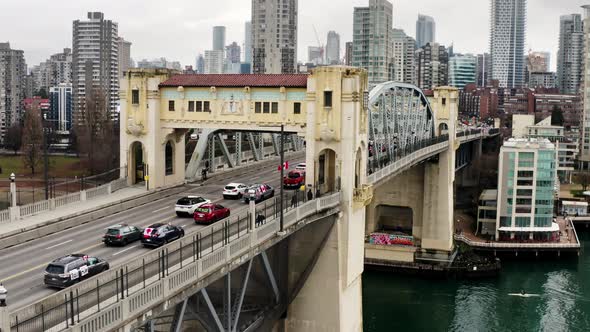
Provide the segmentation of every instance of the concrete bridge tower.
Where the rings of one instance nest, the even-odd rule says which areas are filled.
[[[361,277],[364,265],[365,202],[370,200],[370,187],[366,186],[368,111],[368,97],[367,74],[361,69],[346,67],[322,67],[315,70],[308,80],[307,95],[307,128],[306,139],[307,187],[322,194],[337,190],[341,191],[341,213],[318,260],[305,285],[290,306],[286,323],[288,330],[299,331],[362,331],[362,300]]]

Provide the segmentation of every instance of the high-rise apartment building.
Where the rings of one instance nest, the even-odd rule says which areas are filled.
[[[546,139],[516,139],[512,138],[505,142],[500,151],[498,187],[498,198],[496,228],[496,240],[549,240],[554,233],[559,231],[559,226],[553,222],[554,188],[556,177],[556,147]]]
[[[226,27],[224,26],[214,26],[213,29],[213,42],[212,49],[214,50],[218,50],[223,51],[226,45]]]
[[[404,31],[400,29],[392,29],[393,61],[393,81],[402,82],[411,84],[415,84],[415,40],[411,37],[406,35]]]
[[[120,77],[123,77],[125,72],[127,72],[131,66],[131,47],[132,43],[123,39],[121,36],[118,41],[119,57],[119,71]]]
[[[568,94],[575,94],[579,92],[583,77],[584,39],[584,30],[581,14],[572,14],[570,15],[564,15],[560,17],[560,25],[559,44],[557,58],[557,84],[561,93]]]
[[[476,82],[477,57],[473,55],[469,54],[462,55],[460,54],[456,54],[449,58],[449,85],[455,87],[459,89],[463,89],[467,84]]]
[[[324,64],[323,57],[324,51],[322,47],[314,46],[308,46],[308,62],[313,64],[316,65],[322,65]]]
[[[489,53],[477,54],[477,66],[476,70],[477,74],[476,80],[477,86],[484,87],[488,84],[488,82],[491,77],[491,62]]]
[[[369,7],[354,7],[353,36],[353,66],[364,68],[368,71],[368,79],[370,84],[376,84],[392,80],[393,76],[393,56],[392,33],[392,25],[393,7],[390,1],[383,0],[369,0]]]
[[[226,46],[225,48],[226,54],[226,58],[228,63],[240,63],[241,57],[241,47],[235,41],[231,44]]]
[[[423,89],[433,89],[436,87],[448,85],[448,68],[449,58],[447,48],[435,42],[434,44],[427,44],[416,51],[416,72],[417,86]]]
[[[196,58],[196,67],[195,67],[198,74],[204,74],[205,72],[205,60],[203,54],[199,54]]]
[[[491,0],[491,5],[490,52],[492,63],[492,79],[498,80],[499,86],[508,88],[521,87],[524,85],[525,66],[524,61],[525,27],[526,29],[526,8],[527,0]]]
[[[21,101],[25,97],[27,69],[24,57],[24,52],[20,50],[11,49],[10,45],[7,41],[6,43],[0,43],[0,144],[4,144],[6,130],[11,126],[18,123],[22,120],[23,112]]]
[[[297,68],[297,35],[298,13],[298,0],[252,0],[252,18],[253,58],[253,73],[260,74],[295,73]]]
[[[531,72],[528,76],[528,88],[539,88],[541,87],[546,88],[556,88],[556,76],[554,72]]]
[[[250,64],[252,63],[252,25],[251,21],[249,21],[245,23],[245,32],[244,53],[244,62]]]
[[[31,74],[33,82],[33,93],[36,93],[43,88],[47,93],[51,86],[54,86],[63,83],[71,83],[72,79],[72,50],[69,48],[65,48],[62,53],[57,53],[50,56],[50,58],[31,69]]]
[[[72,125],[72,85],[64,83],[50,88],[49,93],[50,107],[48,117],[51,121],[54,129],[60,132],[67,132],[71,129]]]
[[[222,74],[224,71],[224,54],[223,50],[206,50],[205,55],[204,74]]]
[[[334,31],[329,31],[327,36],[326,53],[326,64],[331,65],[340,64],[340,35]]]
[[[528,72],[545,72],[550,70],[550,53],[548,52],[534,51],[530,51],[526,58],[526,64]]]
[[[428,43],[435,43],[435,37],[436,25],[434,20],[431,16],[423,15],[419,14],[416,23],[416,44],[417,48],[421,48]]]
[[[582,163],[582,168],[587,169],[590,165],[590,89],[586,88],[583,91],[583,101],[584,105],[583,112],[582,132],[581,141],[581,151],[579,158]],[[584,34],[584,51],[583,64],[584,68],[590,68],[590,42],[590,5],[581,6],[585,11],[583,24]],[[584,70],[583,79],[584,87],[590,87],[590,70]]]
[[[106,99],[105,103],[109,108],[112,119],[118,119],[117,111],[119,95],[119,58],[118,47],[119,43],[118,30],[118,24],[110,20],[106,20],[102,12],[89,12],[86,20],[77,20],[73,22],[73,41],[72,72],[74,122],[76,120],[85,106],[87,92],[92,88],[97,89]],[[91,87],[86,84],[91,84]]]
[[[352,66],[353,60],[352,62],[353,52],[353,42],[346,42],[345,45],[345,64],[348,66]]]

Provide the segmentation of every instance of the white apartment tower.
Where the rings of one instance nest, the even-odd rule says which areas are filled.
[[[491,0],[491,9],[490,48],[490,52],[492,63],[492,79],[499,80],[499,86],[507,88],[522,87],[524,83],[525,66],[524,61],[524,54],[526,19],[526,0]]]
[[[79,116],[79,112],[84,106],[86,94],[88,90],[87,82],[91,82],[94,87],[103,91],[113,119],[118,119],[117,111],[119,95],[119,58],[118,47],[119,43],[118,32],[118,24],[110,20],[105,20],[103,12],[89,12],[86,21],[77,20],[73,22],[73,43],[72,72],[74,120]]]
[[[121,36],[118,41],[119,57],[119,69],[120,77],[123,77],[125,72],[127,72],[131,66],[131,47],[132,43],[123,39]]]
[[[588,169],[590,165],[590,87],[590,70],[584,70],[583,82],[585,89],[583,89],[583,120],[582,127],[581,150],[579,158],[582,168]],[[590,5],[586,5],[581,7],[585,10],[585,13],[583,25],[584,33],[584,51],[583,64],[584,68],[590,68],[590,42]]]
[[[326,53],[326,64],[331,65],[340,64],[340,35],[334,31],[329,31],[327,36]]]
[[[578,94],[583,76],[584,36],[583,22],[580,14],[572,14],[570,15],[564,15],[560,17],[560,24],[559,45],[557,57],[557,84],[561,93],[568,94]]]
[[[23,51],[11,49],[10,45],[7,41],[6,43],[0,43],[0,143],[3,144],[6,131],[9,127],[21,121],[23,114],[22,104],[21,102],[25,95],[26,65]]]
[[[253,64],[252,69],[254,74],[266,74],[295,73],[297,65],[297,38],[298,0],[252,0],[252,12]]]
[[[410,36],[406,35],[404,31],[400,29],[392,29],[393,49],[393,81],[402,82],[411,84],[415,84],[415,49],[416,41]]]
[[[369,0],[369,7],[354,7],[353,36],[353,58],[352,65],[358,67],[365,68],[368,72],[369,84],[377,84],[388,81],[393,80],[393,64],[392,25],[393,7],[390,1],[383,0]]]
[[[244,62],[247,63],[251,64],[252,62],[252,23],[249,21],[245,23],[245,33],[244,54]]]

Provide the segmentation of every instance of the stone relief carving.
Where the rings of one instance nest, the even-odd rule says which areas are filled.
[[[139,123],[135,123],[135,120],[132,118],[127,120],[127,128],[126,132],[131,135],[138,137],[144,134],[145,134],[144,128],[143,124]]]

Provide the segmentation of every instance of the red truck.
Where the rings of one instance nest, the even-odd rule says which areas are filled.
[[[289,172],[287,176],[285,176],[283,180],[283,184],[285,188],[294,188],[296,189],[304,185],[305,181],[305,172],[301,170],[294,170]]]

